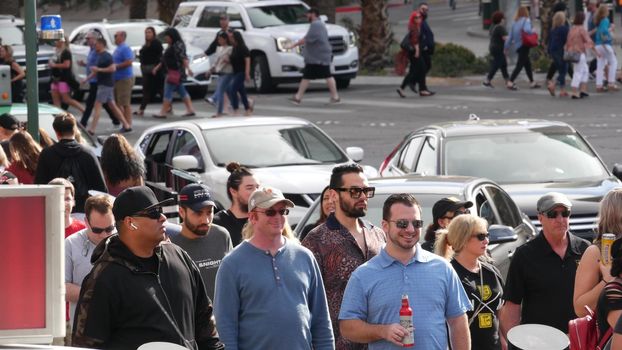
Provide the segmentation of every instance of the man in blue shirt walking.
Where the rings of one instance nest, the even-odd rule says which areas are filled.
[[[385,349],[392,349],[403,346],[402,341],[409,331],[399,324],[399,313],[402,295],[408,295],[413,314],[414,340],[416,349],[437,350],[446,350],[448,337],[446,324],[448,326],[452,349],[457,350],[470,350],[470,336],[466,313],[472,306],[457,275],[448,262],[442,258],[422,249],[418,243],[423,225],[420,206],[412,194],[393,194],[384,202],[382,226],[387,236],[387,244],[381,253],[355,270],[348,282],[339,315],[341,335],[355,342],[368,343],[370,350]]]
[[[135,80],[133,72],[132,63],[134,60],[134,54],[131,48],[125,43],[127,35],[125,31],[117,31],[114,36],[115,43],[117,46],[113,54],[113,58],[116,69],[114,73],[114,93],[115,101],[131,128],[132,121],[131,100],[131,95]]]

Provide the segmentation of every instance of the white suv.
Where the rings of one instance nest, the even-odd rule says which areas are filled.
[[[179,30],[186,42],[205,50],[214,39],[219,29],[219,15],[225,13],[229,16],[231,28],[241,30],[252,57],[252,78],[254,87],[260,92],[270,92],[277,84],[297,82],[301,79],[304,65],[300,47],[291,50],[286,48],[288,44],[305,36],[309,26],[306,16],[309,7],[300,0],[269,0],[265,1],[240,0],[236,1],[193,1],[180,3],[172,25]],[[343,27],[332,24],[327,24],[329,39],[332,47],[333,59],[331,70],[340,89],[348,87],[351,79],[355,78],[358,70],[358,51],[354,34]]]

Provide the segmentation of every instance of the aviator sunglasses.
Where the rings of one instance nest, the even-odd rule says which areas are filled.
[[[277,213],[282,216],[287,216],[289,213],[289,209],[282,209],[278,210],[272,209],[268,209],[263,211],[255,210],[258,212],[263,213],[267,216],[270,217],[274,217]]]
[[[491,235],[487,232],[485,233],[481,233],[473,234],[472,236],[477,238],[479,241],[483,241],[489,238],[490,236]]]
[[[412,224],[415,229],[418,229],[423,227],[423,220],[414,220],[410,221],[405,219],[398,219],[400,220],[395,220],[389,221],[395,223],[397,228],[402,229],[407,229],[410,223],[411,224]]]
[[[143,217],[152,219],[156,220],[160,218],[160,217],[163,213],[163,211],[162,207],[156,207],[143,211],[141,211],[131,216],[138,217]]]
[[[554,219],[558,217],[558,215],[560,215],[564,218],[566,218],[570,216],[570,210],[566,209],[564,211],[558,212],[554,210],[551,210],[545,213],[544,213],[546,217],[550,219]]]
[[[349,192],[350,196],[353,199],[359,199],[364,192],[367,198],[371,198],[374,197],[375,191],[375,187],[363,187],[365,188],[357,187],[351,187],[349,188],[332,188],[336,191],[341,192]]]

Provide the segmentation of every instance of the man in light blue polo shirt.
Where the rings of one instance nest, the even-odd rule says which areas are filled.
[[[406,329],[399,324],[399,312],[401,305],[401,296],[407,293],[413,314],[415,348],[429,350],[447,350],[447,325],[453,350],[469,350],[471,341],[466,313],[471,307],[470,302],[455,272],[447,261],[422,249],[418,243],[423,222],[421,220],[421,209],[414,196],[407,194],[393,194],[384,202],[382,226],[388,238],[387,244],[381,253],[355,270],[350,279],[346,288],[339,316],[339,325],[342,336],[359,343],[368,343],[370,350],[383,349],[395,349],[402,346],[402,340],[407,333]]]
[[[134,77],[132,63],[134,60],[134,54],[131,48],[126,43],[126,31],[117,31],[114,35],[114,39],[117,46],[113,54],[113,59],[116,69],[114,73],[114,93],[115,101],[131,128],[132,122],[131,99],[132,88],[134,85]]]

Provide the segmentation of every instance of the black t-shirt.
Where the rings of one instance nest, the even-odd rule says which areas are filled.
[[[573,295],[576,270],[582,255],[590,244],[587,240],[582,239],[568,232],[569,244],[563,259],[555,253],[542,232],[532,240],[519,247],[516,251],[510,265],[504,292],[504,300],[521,305],[521,324],[527,324],[534,323],[547,325],[558,329],[564,333],[568,333],[568,321],[576,317],[573,305]]]
[[[144,270],[156,274],[158,273],[158,265],[159,263],[156,254],[151,255],[153,256],[147,258],[137,257],[138,260],[142,266]]]
[[[225,227],[228,231],[231,238],[232,244],[234,247],[241,243],[242,239],[242,229],[248,220],[247,218],[238,218],[229,210],[222,210],[214,215],[213,223]]]
[[[234,46],[230,58],[230,62],[233,68],[233,73],[245,72],[245,58],[248,57],[250,58],[250,52],[246,46]]]
[[[497,24],[490,30],[490,40],[489,49],[492,54],[499,53],[503,53],[504,47],[504,42],[503,37],[508,35],[507,31],[503,25]]]
[[[609,312],[622,309],[622,279],[617,278],[608,283],[602,291],[599,297],[596,310],[597,314],[597,323],[602,336],[610,327],[607,320]]]
[[[160,63],[163,51],[163,47],[161,43],[158,39],[154,39],[149,45],[143,45],[139,52],[139,57],[141,65],[156,65]]]
[[[503,285],[499,271],[493,266],[488,264],[482,263],[481,273],[474,273],[464,268],[459,262],[454,259],[451,263],[459,278],[471,302],[472,310],[467,312],[467,316],[470,324],[471,342],[472,342],[471,348],[479,350],[501,350],[501,345],[499,335],[499,326],[498,311],[503,303]]]
[[[69,68],[63,69],[65,68],[52,68],[51,73],[53,80],[56,81],[69,82],[71,78],[71,64]],[[67,61],[72,62],[72,56],[69,50],[65,49],[59,54],[55,55],[55,63],[59,64]]]
[[[98,54],[97,63],[97,68],[104,68],[108,67],[113,64],[113,58],[111,54],[106,51],[102,51],[104,52]],[[110,86],[114,86],[113,73],[97,72],[97,79],[98,85]]]

